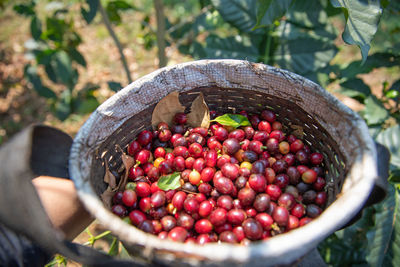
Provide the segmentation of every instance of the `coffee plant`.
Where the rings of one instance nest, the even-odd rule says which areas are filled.
[[[152,1],[144,0],[134,6],[126,1],[89,1],[77,3],[81,6],[81,15],[88,24],[94,19],[102,2],[111,25],[117,27],[123,22],[121,12],[130,8],[146,14],[141,29],[145,48],[150,49],[158,43],[156,38],[165,38],[165,46],[178,46],[179,52],[197,59],[216,58],[244,59],[276,66],[293,71],[314,81],[326,88],[339,88],[333,90],[358,102],[362,108],[359,113],[365,120],[374,139],[388,148],[391,154],[388,192],[385,200],[377,205],[365,209],[361,218],[355,224],[335,233],[320,244],[319,250],[325,261],[332,266],[366,265],[373,266],[400,266],[400,151],[400,109],[399,102],[400,80],[398,75],[392,84],[383,82],[381,92],[373,92],[361,77],[378,68],[391,73],[398,73],[400,58],[400,3],[393,0],[307,0],[198,0],[185,1],[169,0],[163,1],[164,7],[156,13],[165,15],[165,31],[157,32],[151,22],[155,12],[151,11]],[[54,9],[43,18],[37,15],[34,1],[15,6],[15,11],[31,19],[31,33],[33,39],[27,46],[34,61],[25,67],[25,75],[39,95],[46,97],[62,119],[82,108],[86,113],[91,111],[99,104],[92,94],[97,86],[90,86],[84,90],[76,90],[76,83],[79,76],[78,65],[87,66],[84,57],[78,50],[81,38],[74,28],[74,20],[79,18],[70,16],[69,6],[52,3]],[[337,59],[338,52],[345,50],[345,45],[340,44],[338,36],[347,44],[358,46],[360,55],[345,60]],[[62,89],[59,93],[44,84],[38,72],[38,67],[44,67],[45,75],[56,85],[60,85]],[[121,88],[121,84],[111,82],[109,86],[116,90]],[[339,26],[342,22],[345,26],[342,33]]]

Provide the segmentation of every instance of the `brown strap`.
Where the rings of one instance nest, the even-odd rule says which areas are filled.
[[[0,148],[0,221],[9,228],[28,237],[49,253],[59,253],[75,261],[92,266],[135,266],[144,266],[144,263],[118,260],[91,248],[64,240],[62,232],[53,228],[49,219],[32,184],[31,180],[40,175],[44,175],[68,178],[68,156],[72,140],[70,136],[56,129],[41,125],[34,125],[21,132]]]

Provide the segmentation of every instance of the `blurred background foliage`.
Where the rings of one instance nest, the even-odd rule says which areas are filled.
[[[400,209],[399,205],[400,159],[399,97],[400,81],[400,2],[392,0],[211,0],[137,0],[89,0],[59,1],[32,0],[20,1],[0,0],[0,120],[0,144],[28,124],[38,122],[56,126],[74,135],[90,113],[108,97],[134,80],[158,68],[195,59],[216,58],[244,59],[284,68],[304,76],[321,85],[362,116],[365,120],[374,139],[388,147],[391,155],[388,195],[382,203],[364,210],[362,218],[355,224],[328,237],[319,247],[319,251],[329,266],[400,266]],[[112,245],[107,247],[113,255],[119,246],[115,239],[109,239]]]

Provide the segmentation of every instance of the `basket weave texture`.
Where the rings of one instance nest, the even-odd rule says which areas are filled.
[[[82,201],[89,211],[103,224],[123,240],[129,250],[151,261],[174,265],[199,265],[216,266],[230,264],[242,265],[271,266],[291,263],[315,247],[319,242],[342,226],[358,212],[367,198],[377,178],[375,147],[364,122],[361,118],[318,85],[298,75],[266,65],[237,60],[200,60],[160,69],[134,82],[120,91],[97,108],[78,133],[73,144],[70,157],[70,172]],[[328,202],[329,206],[320,217],[304,227],[246,247],[223,244],[212,244],[204,246],[181,244],[159,239],[124,223],[104,207],[99,197],[107,185],[102,181],[104,174],[104,158],[109,162],[111,169],[117,170],[121,163],[120,153],[115,150],[116,144],[125,149],[128,144],[141,130],[150,128],[152,111],[157,102],[173,91],[179,91],[182,105],[188,106],[201,91],[210,109],[225,112],[235,112],[243,109],[249,112],[259,112],[264,109],[270,109],[278,114],[278,118],[287,128],[287,132],[303,127],[305,141],[325,156],[325,165],[328,171],[327,177]]]

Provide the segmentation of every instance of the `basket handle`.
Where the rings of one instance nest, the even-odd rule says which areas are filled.
[[[0,223],[19,234],[26,236],[45,251],[52,254],[59,253],[75,261],[91,266],[148,266],[145,262],[115,259],[95,249],[65,240],[61,231],[53,227],[41,203],[38,195],[31,181],[35,177],[42,175],[55,177],[68,178],[68,158],[72,140],[70,136],[54,128],[41,125],[32,125],[15,136],[0,148]]]

